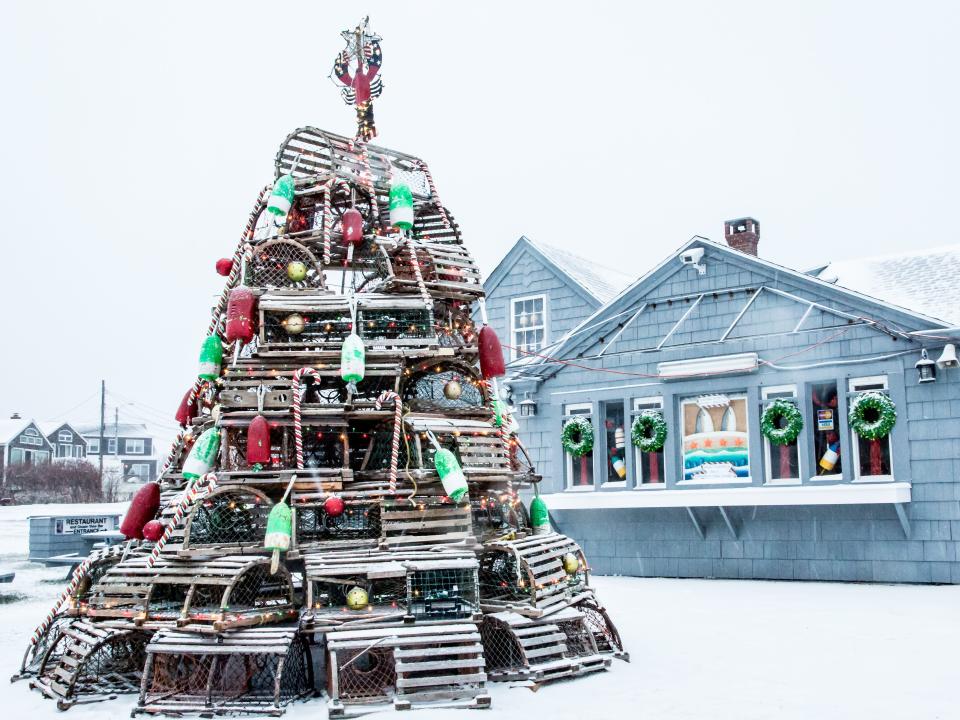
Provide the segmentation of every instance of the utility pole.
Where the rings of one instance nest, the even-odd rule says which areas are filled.
[[[101,380],[101,396],[100,417],[99,440],[99,473],[101,488],[103,485],[103,462],[105,447],[105,380]]]
[[[119,455],[119,429],[118,431],[119,423],[119,405],[115,409],[115,449],[114,454],[115,456]]]

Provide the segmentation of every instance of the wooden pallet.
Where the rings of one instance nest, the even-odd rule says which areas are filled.
[[[571,608],[566,608],[544,618],[534,619],[512,612],[503,612],[485,615],[481,627],[488,676],[491,680],[510,681],[530,680],[539,683],[577,676],[606,669],[610,664],[610,659],[599,652],[592,632],[583,614]]]
[[[481,606],[485,612],[511,611],[533,617],[538,617],[571,605],[589,596],[589,573],[583,553],[575,541],[557,532],[543,535],[535,535],[513,540],[487,542],[481,555]],[[568,552],[579,560],[580,570],[572,576],[563,569],[562,559]],[[488,571],[494,563],[503,563],[512,568],[510,577],[493,576]]]
[[[439,546],[452,545],[472,550],[477,544],[473,534],[471,509],[469,504],[456,505],[442,498],[417,496],[407,499],[396,499],[384,500],[381,511],[381,530],[380,547],[385,550],[426,549]]]
[[[46,652],[37,674],[30,682],[30,687],[57,701],[58,708],[63,710],[75,704],[94,702],[115,698],[119,694],[136,692],[145,656],[145,647],[150,635],[142,631],[106,628],[87,619],[75,618],[60,626],[57,640]]]
[[[327,633],[329,713],[331,717],[351,717],[392,707],[399,710],[433,707],[488,707],[491,701],[485,690],[486,675],[480,634],[474,623],[448,623],[419,626],[339,630]]]
[[[281,622],[297,617],[298,611],[294,603],[293,585],[289,571],[282,563],[276,575],[269,575],[270,558],[253,556],[227,556],[204,560],[177,560],[161,557],[151,569],[144,558],[128,559],[111,568],[92,590],[87,612],[88,617],[109,622],[113,626],[152,629],[178,628],[193,632],[216,634],[228,629]]]
[[[133,713],[166,714],[198,713],[202,715],[235,713],[281,715],[286,704],[313,694],[314,684],[309,645],[293,626],[234,630],[218,637],[201,636],[176,630],[160,630],[146,648],[147,660],[143,671],[138,704]]]

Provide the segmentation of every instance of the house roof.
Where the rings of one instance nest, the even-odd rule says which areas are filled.
[[[960,244],[879,256],[854,258],[833,262],[810,271],[810,274],[820,279],[900,307],[920,312],[928,316],[960,325],[960,283],[956,282],[960,274]]]
[[[105,422],[104,433],[106,437],[113,437],[117,435],[121,437],[131,437],[135,438],[152,436],[145,424],[139,423],[120,423],[116,425],[112,422]],[[99,437],[100,427],[98,423],[91,424],[78,424],[74,426],[77,432],[86,437]]]
[[[64,427],[70,429],[74,434],[81,435],[83,434],[71,423],[66,421],[43,421],[35,423],[43,434],[48,437],[53,433]]]
[[[49,444],[43,431],[36,422],[31,419],[24,418],[18,419],[6,419],[0,420],[0,444],[4,445],[8,444],[29,426],[32,425],[36,427],[43,437],[45,442]]]
[[[521,236],[500,262],[484,283],[485,291],[489,296],[522,254],[523,249],[529,250],[557,273],[570,279],[575,287],[592,300],[602,305],[614,297],[633,280],[633,277],[560,248]]]
[[[662,261],[624,289],[613,299],[596,310],[557,342],[550,353],[553,357],[568,358],[576,354],[580,347],[591,342],[587,329],[596,327],[616,317],[616,311],[637,296],[637,290],[659,282],[658,278],[669,269],[679,255],[692,246],[697,245],[709,247],[719,252],[729,254],[740,262],[759,265],[775,275],[787,276],[828,297],[841,298],[874,311],[885,311],[885,314],[924,328],[944,324],[942,319],[916,309],[903,307],[887,300],[871,296],[859,291],[821,279],[815,275],[779,265],[763,258],[743,253],[730,247],[725,243],[716,242],[700,236],[694,236]],[[541,358],[524,367],[525,372],[542,372],[556,364]]]

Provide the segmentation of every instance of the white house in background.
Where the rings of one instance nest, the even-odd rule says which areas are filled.
[[[39,426],[33,420],[15,417],[8,419],[0,420],[0,477],[5,476],[8,467],[23,464],[30,465],[50,461],[54,454],[55,450]]]
[[[87,446],[86,452],[88,460],[96,465],[99,461],[99,456],[103,454],[105,469],[119,469],[123,480],[138,484],[154,480],[157,473],[157,459],[155,455],[155,442],[145,424],[129,423],[107,423],[104,433],[104,447],[100,445],[100,424],[79,424],[75,427],[83,437]]]
[[[39,422],[38,425],[53,448],[52,458],[56,460],[85,459],[87,450],[87,443],[78,430],[68,422]]]

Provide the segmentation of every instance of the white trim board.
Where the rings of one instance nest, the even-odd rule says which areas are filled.
[[[628,491],[584,493],[555,493],[542,495],[549,509],[556,510],[637,508],[768,506],[781,506],[906,503],[911,502],[911,484],[903,482],[877,484],[837,485],[814,487],[804,486],[709,489],[660,490],[653,492],[638,492]]]

